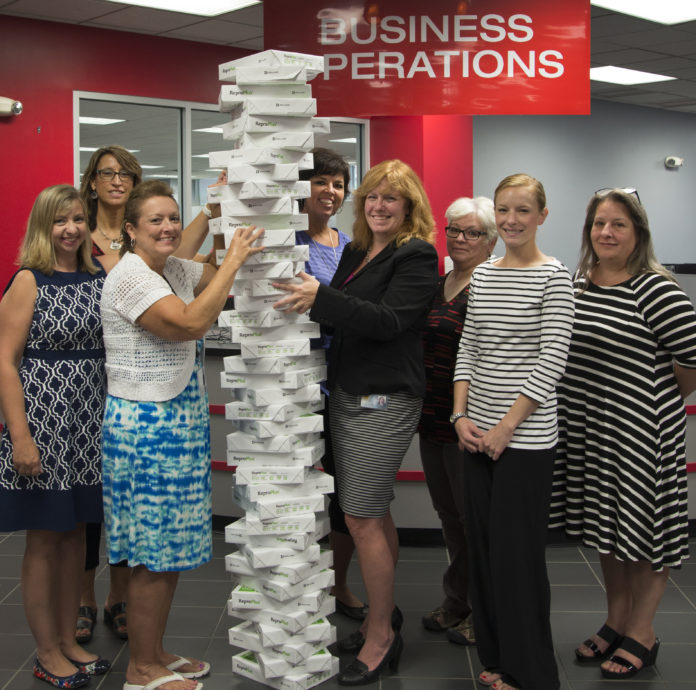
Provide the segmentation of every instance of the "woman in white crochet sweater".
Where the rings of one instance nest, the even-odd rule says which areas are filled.
[[[136,186],[125,209],[122,258],[105,280],[101,304],[105,343],[108,390],[103,429],[103,461],[105,516],[109,562],[127,560],[133,571],[129,587],[129,639],[130,655],[124,690],[139,690],[150,683],[168,677],[163,690],[197,690],[203,685],[194,680],[208,673],[210,664],[164,651],[162,640],[179,573],[209,561],[212,553],[210,479],[209,418],[201,359],[202,338],[222,310],[237,271],[247,257],[262,249],[251,245],[263,232],[239,228],[219,268],[173,257],[181,239],[182,226],[178,206],[167,183],[152,181]]]

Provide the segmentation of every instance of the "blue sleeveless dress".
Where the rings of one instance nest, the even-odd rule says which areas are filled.
[[[20,476],[14,469],[10,433],[5,427],[0,436],[0,532],[27,529],[66,531],[74,529],[79,522],[102,522],[101,447],[100,440],[106,387],[102,331],[99,307],[105,273],[101,271],[94,275],[84,272],[55,272],[50,277],[32,269],[37,285],[35,309],[19,371],[25,397],[25,407],[31,434],[39,450],[43,472],[37,477]]]

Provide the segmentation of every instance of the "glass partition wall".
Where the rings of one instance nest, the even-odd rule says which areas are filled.
[[[222,139],[221,126],[230,116],[226,113],[221,113],[215,105],[80,92],[74,92],[74,98],[75,184],[79,186],[82,173],[93,152],[103,145],[120,144],[133,153],[142,165],[144,179],[163,179],[171,185],[182,210],[182,217],[187,224],[199,212],[206,199],[206,188],[217,180],[219,170],[209,169],[208,156],[209,151],[231,149],[231,142]],[[315,134],[315,145],[330,148],[344,156],[351,168],[351,190],[356,187],[366,169],[366,163],[369,159],[367,121],[349,118],[331,118],[331,133]],[[332,224],[350,235],[352,224],[351,202],[348,197],[345,207]]]

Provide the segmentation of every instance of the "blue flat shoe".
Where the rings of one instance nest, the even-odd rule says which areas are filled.
[[[78,668],[78,670],[91,676],[96,675],[104,675],[111,667],[111,662],[103,658],[99,657],[93,661],[84,663],[79,661],[68,658],[69,661]]]
[[[77,671],[73,674],[68,676],[56,676],[45,669],[36,657],[34,661],[33,674],[36,677],[60,689],[69,690],[73,688],[79,688],[88,684],[90,680],[90,675],[81,671]]]

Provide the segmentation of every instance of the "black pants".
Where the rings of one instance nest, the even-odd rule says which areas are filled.
[[[515,686],[525,690],[557,690],[560,684],[554,654],[550,623],[550,591],[546,568],[545,551],[553,464],[556,450],[523,450],[507,448],[496,463],[486,454],[464,452],[467,537],[469,560],[469,586],[479,658],[484,667],[496,668],[512,677]]]

